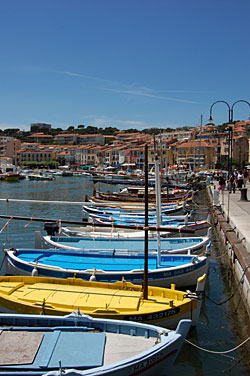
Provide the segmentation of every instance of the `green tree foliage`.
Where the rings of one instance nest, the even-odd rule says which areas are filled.
[[[18,133],[20,132],[19,128],[11,128],[9,129],[5,129],[4,131],[4,135],[7,136],[11,137],[15,137],[20,134]]]
[[[155,128],[146,129],[145,128],[142,132],[146,134],[159,134],[163,129],[158,128],[154,127]]]
[[[101,133],[104,135],[113,135],[120,130],[114,127],[105,127],[107,128],[103,129],[101,127],[100,132]]]
[[[136,129],[131,128],[126,130],[125,129],[124,133],[138,133],[139,131],[139,133],[141,132]]]

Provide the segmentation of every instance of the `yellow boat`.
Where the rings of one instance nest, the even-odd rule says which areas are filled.
[[[201,292],[204,288],[206,276],[205,274],[197,280],[196,292],[188,295],[187,292],[179,291],[175,289],[175,285],[171,285],[171,289],[148,286],[148,298],[144,299],[142,287],[125,281],[119,281],[114,283],[94,282],[86,281],[76,278],[60,279],[54,278],[25,276],[8,276],[0,277],[0,308],[2,312],[10,312],[32,314],[61,315],[69,314],[74,310],[78,310],[82,313],[97,318],[105,318],[125,320],[154,324],[169,328],[175,328],[181,319],[191,319],[193,326],[197,324],[199,317],[202,301]]]

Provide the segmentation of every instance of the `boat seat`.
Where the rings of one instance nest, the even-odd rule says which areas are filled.
[[[38,349],[42,341],[44,334],[40,333],[33,333],[26,331],[22,331],[18,332],[14,331],[1,331],[0,338],[0,367],[3,366],[19,365],[28,364],[32,364],[36,355]]]
[[[2,284],[0,289],[2,293],[6,295],[10,295],[16,290],[25,285],[24,284],[23,282],[7,282],[4,284]]]
[[[26,330],[17,331],[13,330],[9,331],[3,331],[0,335],[0,373],[2,368],[10,368],[16,372],[26,368],[29,364],[29,370],[44,370],[57,369],[61,361],[62,368],[79,368],[84,369],[96,367],[103,365],[104,354],[106,341],[106,332],[67,331],[58,329],[52,332],[42,332],[42,328],[41,331],[37,332]]]

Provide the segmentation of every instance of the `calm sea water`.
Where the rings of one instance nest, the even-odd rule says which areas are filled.
[[[188,339],[199,347],[211,351],[207,352],[194,347],[188,343],[184,344],[182,351],[177,360],[174,370],[175,375],[195,376],[224,374],[237,376],[241,375],[245,376],[250,374],[249,357],[250,352],[247,345],[233,352],[222,355],[213,352],[224,352],[230,349],[234,348],[250,336],[249,319],[237,293],[226,304],[216,305],[213,301],[219,303],[225,301],[235,289],[229,285],[227,268],[221,264],[220,251],[220,245],[214,237],[210,262],[209,274],[206,285],[206,295],[212,300],[204,299],[200,320],[198,326],[190,331]],[[93,183],[84,177],[57,177],[55,181],[44,182],[23,180],[18,183],[12,183],[0,182],[0,199],[10,199],[83,202],[86,194],[91,195],[93,191]],[[83,216],[80,205],[71,205],[36,203],[16,203],[0,201],[0,213],[6,215],[47,218],[82,221]],[[34,248],[34,230],[43,230],[43,223],[33,222],[29,220],[19,221],[12,220],[0,235],[1,245],[7,243],[16,248]],[[197,203],[197,216],[205,218],[207,201],[204,193],[200,193],[195,199]],[[118,191],[121,186],[98,185],[96,189]],[[4,275],[3,253],[0,253],[0,273]],[[0,219],[0,230],[5,224],[7,219]]]

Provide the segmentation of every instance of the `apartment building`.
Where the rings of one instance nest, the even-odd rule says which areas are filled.
[[[7,157],[11,159],[11,163],[13,163],[15,164],[16,157],[16,153],[21,147],[21,141],[12,137],[8,137],[2,136],[0,138],[0,157]]]
[[[215,163],[214,157],[214,146],[210,142],[197,140],[190,140],[192,141],[183,142],[176,145],[176,152],[175,159],[178,165],[187,165],[194,169],[199,167],[208,168],[213,168]]]
[[[56,154],[55,150],[52,150],[48,148],[46,149],[41,149],[39,148],[34,150],[30,149],[21,149],[17,151],[16,156],[16,163],[20,165],[26,162],[50,162],[56,159]]]
[[[54,142],[60,144],[78,144],[79,139],[79,135],[77,134],[61,133],[63,134],[59,134],[54,137]]]
[[[79,143],[82,144],[93,144],[102,145],[102,147],[105,143],[105,137],[101,134],[86,134],[82,135],[79,135]]]
[[[104,158],[102,152],[102,146],[88,145],[82,145],[84,146],[79,146],[76,148],[75,159],[75,163],[78,165],[91,165],[89,166],[100,165],[104,163],[105,163]]]
[[[49,142],[53,141],[54,137],[51,135],[44,134],[43,132],[38,132],[40,133],[35,133],[29,136],[29,137],[31,140],[31,141],[39,143],[46,141],[44,142]]]

